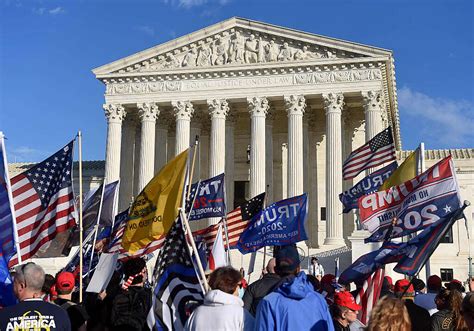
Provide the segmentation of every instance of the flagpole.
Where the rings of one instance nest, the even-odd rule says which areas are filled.
[[[424,142],[421,142],[419,146],[419,172],[416,174],[418,175],[424,172],[425,170],[425,147]],[[430,276],[431,276],[431,271],[430,260],[428,259],[425,265],[425,275],[427,281]]]
[[[5,176],[6,186],[8,197],[12,218],[12,223],[13,233],[17,254],[17,258],[18,264],[22,264],[22,258],[21,253],[18,236],[18,230],[16,220],[16,216],[14,207],[10,179],[8,169],[8,165],[6,151],[4,141],[4,135],[2,131],[0,131],[0,136],[1,146],[3,153],[3,159],[5,172]]]
[[[264,200],[263,209],[264,211],[267,206],[267,201],[269,185],[268,183],[266,186],[266,192]],[[263,260],[263,265],[262,270],[265,269],[266,265],[266,254],[267,256],[266,247],[268,246],[264,246],[263,255],[264,253]]]
[[[191,188],[192,178],[193,180],[195,162],[197,151],[198,146],[199,142],[199,135],[196,135],[195,140],[193,155],[193,159],[192,159],[190,175],[189,179],[189,183],[185,201],[188,201],[189,199]]]
[[[96,224],[94,230],[94,238],[92,248],[91,256],[89,264],[88,275],[90,275],[92,266],[93,257],[98,234],[98,230],[103,203],[103,200],[105,188],[105,177],[102,182],[102,189],[98,212]]]
[[[226,209],[224,212],[224,215],[222,219],[224,227],[224,234],[225,236],[227,249],[226,254],[226,260],[227,258],[226,264],[229,265],[230,265],[230,244],[228,236],[227,219],[227,211]],[[224,197],[224,204],[227,210],[227,196],[225,181],[226,183],[225,177],[225,173],[224,175],[224,181],[223,185]]]
[[[83,290],[83,253],[83,207],[82,202],[83,204],[82,189],[83,191],[82,184],[82,134],[80,130],[78,132],[78,158],[79,164],[78,162],[79,182],[79,255],[79,272],[80,276],[79,279],[79,302],[82,302]]]
[[[186,215],[182,208],[179,208],[179,213],[184,224],[186,229],[185,228],[185,233],[186,233],[191,244],[192,249],[195,256],[201,278],[204,285],[205,293],[203,294],[205,294],[209,291],[209,287],[205,274],[197,249],[195,243]]]

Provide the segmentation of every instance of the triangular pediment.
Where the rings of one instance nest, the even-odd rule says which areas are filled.
[[[240,18],[232,18],[222,22],[116,61],[92,70],[98,77],[116,74],[134,74],[195,69],[201,69],[215,67],[232,67],[245,65],[306,62],[310,61],[327,62],[340,59],[384,57],[391,55],[390,51],[374,47],[317,35]]]

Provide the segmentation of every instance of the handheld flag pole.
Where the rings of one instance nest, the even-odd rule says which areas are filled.
[[[205,274],[198,252],[192,233],[188,220],[185,213],[181,207],[179,210],[180,217],[185,227],[185,232],[191,245],[191,247],[193,251],[193,253],[197,258],[195,259],[197,264],[202,283],[203,283],[204,287],[205,294],[209,291],[209,287]]]
[[[264,246],[263,255],[264,253],[263,260],[263,265],[262,270],[265,269],[266,265],[267,246]],[[265,197],[263,205],[263,211],[267,206],[267,200],[268,194],[265,194]],[[268,191],[269,187],[268,183],[266,186],[266,192]]]
[[[82,302],[83,290],[83,276],[82,278],[83,272],[83,222],[82,224],[83,218],[83,194],[82,189],[83,191],[82,182],[82,135],[81,131],[78,131],[78,158],[79,162],[78,166],[79,178],[79,255],[79,275],[80,273],[79,282],[79,302]]]
[[[98,212],[97,219],[94,231],[94,237],[91,254],[91,259],[90,257],[88,272],[90,276],[91,271],[94,254],[95,247],[97,239],[101,213],[102,211],[103,200],[104,196],[105,186],[105,179],[104,177],[102,184],[102,189]]]
[[[4,142],[5,136],[0,130],[0,139],[1,149],[3,152],[3,160],[4,164],[3,165],[5,172],[6,189],[8,196],[12,220],[13,234],[13,238],[14,238],[17,255],[18,264],[22,264],[22,256],[19,243],[18,236],[18,232],[16,218],[15,209],[14,209],[12,193],[10,179],[8,169],[8,165],[6,151]]]

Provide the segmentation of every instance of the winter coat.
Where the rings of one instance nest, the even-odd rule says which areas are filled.
[[[194,311],[187,321],[184,329],[188,331],[213,330],[230,330],[234,331],[241,330],[247,331],[253,330],[254,326],[254,318],[248,311],[243,308],[243,301],[238,297],[219,290],[211,290],[205,296],[203,304]]]
[[[259,302],[269,293],[272,292],[275,287],[280,281],[281,278],[276,274],[271,273],[267,273],[260,279],[249,285],[246,290],[243,297],[244,307],[246,309],[254,316],[255,316]]]
[[[273,292],[267,295],[260,303],[257,309],[255,330],[307,330],[334,331],[333,321],[324,298],[319,293],[315,292],[310,282],[308,281],[304,272],[300,272],[296,277],[291,277],[286,280]]]

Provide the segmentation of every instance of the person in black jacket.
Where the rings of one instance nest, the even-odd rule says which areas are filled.
[[[463,330],[467,329],[461,311],[462,297],[461,292],[454,289],[441,289],[437,295],[435,301],[438,311],[431,316],[431,330],[434,331],[449,330],[447,331]]]
[[[394,290],[396,296],[404,301],[405,306],[407,309],[411,322],[411,327],[413,331],[431,331],[430,319],[430,315],[427,310],[415,304],[414,301],[415,292],[413,284],[409,280],[405,279],[401,279],[396,282]]]
[[[243,297],[244,307],[246,309],[255,317],[258,305],[262,298],[272,291],[280,281],[280,277],[275,273],[275,265],[276,261],[275,258],[271,258],[266,267],[267,273],[260,279],[249,285],[246,290]]]

